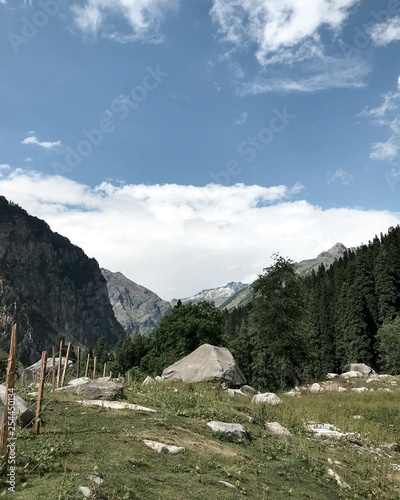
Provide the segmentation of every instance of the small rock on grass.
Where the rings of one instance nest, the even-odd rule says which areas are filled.
[[[85,486],[81,486],[80,488],[79,486],[79,492],[86,498],[90,498],[92,494],[91,489]]]
[[[266,422],[265,424],[265,428],[266,430],[269,434],[277,436],[285,440],[290,440],[293,436],[288,429],[287,429],[277,422]]]
[[[221,480],[217,482],[229,488],[234,489],[238,489],[234,485],[228,482]]]
[[[143,441],[145,445],[154,450],[158,453],[163,454],[175,454],[180,453],[185,451],[185,448],[180,446],[170,445],[150,440],[145,439]]]

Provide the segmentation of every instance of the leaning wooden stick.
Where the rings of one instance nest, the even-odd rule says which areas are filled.
[[[46,373],[47,353],[48,352],[44,351],[42,353],[41,365],[40,376],[39,388],[36,409],[36,415],[34,427],[34,434],[38,436],[40,429],[40,419],[43,394],[44,385]]]
[[[68,362],[69,354],[71,346],[71,342],[69,342],[68,345],[67,350],[66,357],[63,369],[62,377],[61,382],[61,387],[65,386],[64,385],[65,380],[66,372],[68,366]]]

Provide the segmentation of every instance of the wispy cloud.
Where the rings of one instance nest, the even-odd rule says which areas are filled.
[[[338,182],[344,185],[349,185],[350,183],[353,179],[353,175],[349,174],[349,173],[342,169],[337,169],[333,174],[330,172],[327,173],[328,180],[327,181],[328,184],[332,184],[336,182]]]
[[[35,132],[36,131],[29,131],[28,134],[26,138],[21,141],[21,144],[28,145],[35,145],[48,150],[51,150],[56,148],[62,146],[61,140],[57,141],[41,141],[36,137]]]
[[[239,126],[244,125],[247,121],[248,113],[246,112],[242,112],[233,122],[234,125]]]
[[[211,185],[200,187],[171,184],[163,185],[139,185],[105,182],[93,188],[59,176],[46,176],[30,171],[5,171],[5,177],[0,179],[0,192],[33,214],[46,220],[54,230],[64,235],[109,269],[122,272],[135,281],[155,291],[163,297],[168,298],[190,295],[204,288],[221,285],[230,281],[244,281],[262,271],[270,262],[270,256],[276,251],[297,261],[314,256],[324,249],[341,240],[346,246],[355,246],[392,226],[400,222],[398,215],[386,212],[336,208],[324,210],[304,200],[292,198],[302,186],[247,186],[240,184],[233,186]]]
[[[371,37],[374,44],[378,46],[385,46],[393,42],[400,40],[400,16],[396,16],[387,20],[386,22],[376,24],[369,29],[368,32]]]
[[[352,88],[362,86],[370,69],[368,64],[361,61],[354,55],[344,55],[338,46],[336,51],[329,51],[323,39],[330,35],[330,45],[335,46],[337,35],[347,20],[352,8],[359,3],[359,0],[311,0],[306,2],[302,0],[214,0],[211,14],[214,22],[218,25],[222,40],[237,48],[238,51],[252,51],[262,69],[256,77],[239,83],[240,93],[245,94],[282,91],[310,92],[328,88]],[[228,51],[230,61],[235,57],[235,52]]]
[[[83,4],[73,4],[72,9],[75,19],[76,26],[86,34],[95,36],[102,32],[102,36],[119,42],[125,42],[138,40],[153,41],[159,41],[159,38],[154,38],[158,33],[161,24],[166,16],[168,11],[177,9],[179,5],[179,0],[85,0]],[[131,28],[131,32],[127,33],[122,33],[117,30],[113,24],[106,24],[108,17],[116,16],[125,20]]]
[[[376,125],[387,128],[389,136],[386,141],[373,144],[370,155],[370,159],[382,161],[392,161],[398,158],[400,151],[400,77],[398,78],[396,90],[388,92],[382,96],[380,105],[372,109],[367,108],[361,112],[359,116],[363,116],[370,117]]]

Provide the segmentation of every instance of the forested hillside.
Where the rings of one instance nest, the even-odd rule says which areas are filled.
[[[365,245],[346,252],[326,270],[323,264],[306,276],[299,275],[293,262],[278,255],[274,255],[274,261],[253,284],[254,293],[253,300],[245,306],[229,311],[220,311],[212,303],[186,304],[178,303],[170,315],[166,316],[148,338],[125,339],[124,347],[116,352],[116,369],[124,371],[135,365],[137,375],[151,374],[157,375],[168,365],[185,356],[205,342],[221,345],[230,349],[249,383],[260,389],[276,390],[323,378],[330,372],[342,372],[347,363],[366,363],[378,370],[400,374],[400,227],[396,227]]]

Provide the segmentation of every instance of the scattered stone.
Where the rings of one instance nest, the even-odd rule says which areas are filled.
[[[337,460],[333,460],[330,458],[328,458],[328,463],[332,465],[336,465],[339,466],[343,463]]]
[[[351,489],[351,488],[336,472],[329,468],[328,469],[328,476],[332,477],[338,485],[340,487],[344,489]]]
[[[372,368],[367,365],[363,363],[358,363],[354,364],[349,364],[345,366],[344,371],[347,372],[352,372],[352,371],[361,373],[363,375],[368,376],[376,373]]]
[[[368,388],[366,387],[356,387],[358,388],[353,388],[352,391],[360,393],[368,391]]]
[[[268,433],[272,435],[274,435],[280,437],[285,440],[291,440],[293,436],[288,429],[287,429],[277,422],[268,422],[266,423],[265,424],[265,428]]]
[[[105,377],[103,378],[99,378],[76,384],[72,384],[56,389],[57,392],[64,393],[73,394],[84,397],[90,400],[105,399],[114,399],[117,397],[122,395],[123,391],[123,384],[114,381],[109,377]]]
[[[299,388],[295,388],[285,393],[286,396],[293,397],[299,397],[301,396],[301,392]]]
[[[155,382],[157,381],[152,377],[150,376],[146,376],[146,377],[142,383],[142,385],[148,385]]]
[[[90,475],[89,478],[92,482],[98,486],[101,486],[104,482],[104,481],[101,477],[97,476]]]
[[[393,469],[399,472],[400,472],[400,464],[391,464]]]
[[[351,440],[357,439],[357,433],[344,433],[342,432],[334,426],[330,424],[319,424],[309,423],[306,427],[309,431],[316,435],[316,437],[325,437],[339,439],[343,439],[343,438]]]
[[[220,480],[217,482],[229,488],[233,489],[237,489],[236,486],[235,486],[228,482],[221,480]]]
[[[232,398],[235,398],[237,396],[243,396],[247,395],[245,394],[239,389],[227,389],[227,391],[228,395]]]
[[[357,371],[349,371],[344,373],[343,374],[342,372],[341,377],[346,379],[357,378],[362,378],[363,376],[363,374],[361,372]]]
[[[39,378],[41,366],[41,359],[32,365],[24,369],[20,379],[22,384],[26,386],[34,382],[39,381]],[[50,357],[46,363],[46,376],[52,371],[53,366],[52,357]],[[73,373],[73,364],[72,360],[68,360],[67,373]],[[60,359],[58,356],[55,360],[55,370],[58,370],[58,366],[60,363]],[[63,369],[66,361],[66,357],[61,357],[61,369]]]
[[[98,406],[118,410],[131,410],[147,412],[156,412],[156,410],[152,409],[142,406],[128,403],[111,401],[101,400],[81,400],[77,403],[89,406]]]
[[[158,453],[163,454],[177,454],[185,451],[185,448],[183,447],[178,446],[174,445],[170,445],[150,440],[144,439],[143,441],[145,445],[154,450]]]
[[[88,487],[82,486],[79,487],[79,492],[86,498],[90,498],[92,496],[92,492],[91,491]]]
[[[235,424],[215,421],[207,422],[207,426],[211,428],[213,432],[219,432],[227,434],[241,439],[244,443],[249,444],[249,439],[247,433],[243,425],[239,424]]]
[[[277,405],[282,403],[282,401],[276,394],[272,393],[265,393],[261,394],[257,394],[252,398],[252,402],[257,403],[263,403],[273,405]]]
[[[156,382],[162,382],[163,380],[161,376],[156,376],[155,379]]]
[[[162,374],[162,380],[178,380],[189,383],[216,380],[223,380],[234,386],[241,386],[247,382],[240,369],[236,363],[230,351],[225,348],[213,346],[209,344],[203,344],[190,354],[165,369]]]
[[[336,390],[339,392],[346,392],[347,390],[347,389],[343,387],[340,387]]]
[[[317,383],[315,383],[311,385],[310,390],[311,393],[317,393],[322,392],[323,389],[321,385]]]
[[[243,385],[240,389],[241,392],[248,395],[253,395],[257,394],[257,391],[255,389],[248,385]]]
[[[328,373],[327,375],[327,379],[331,380],[339,377],[339,375],[335,373]]]
[[[364,418],[360,415],[354,415],[353,418],[355,420],[361,420]]]
[[[24,399],[14,392],[15,410],[16,415],[18,424],[22,427],[26,427],[34,420],[35,416],[35,412],[30,406]],[[0,385],[0,422],[2,422],[3,412],[4,405],[6,397],[6,385]]]

